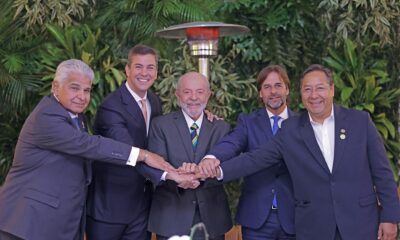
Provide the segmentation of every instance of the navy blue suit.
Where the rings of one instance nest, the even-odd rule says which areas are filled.
[[[293,182],[295,201],[295,219],[296,235],[298,240],[323,239],[333,239],[337,227],[343,239],[360,240],[371,240],[377,238],[378,222],[400,222],[400,208],[396,185],[391,171],[382,140],[368,114],[360,111],[334,106],[335,132],[335,140],[334,159],[332,173],[330,172],[316,139],[307,112],[290,118],[283,122],[282,128],[272,140],[258,149],[241,155],[221,164],[224,175],[224,182],[243,176],[249,175],[284,161],[287,166]],[[382,207],[378,207],[378,199]]]
[[[290,234],[294,234],[294,202],[292,184],[288,171],[284,163],[265,169],[264,169],[244,178],[243,188],[237,211],[236,219],[242,226],[257,229],[261,227],[265,222],[270,212],[275,191],[276,191],[279,208],[278,212],[281,225],[285,232]],[[240,114],[235,129],[227,135],[222,138],[220,142],[211,149],[210,153],[222,161],[224,161],[236,156],[243,152],[247,152],[257,148],[273,138],[269,117],[265,108],[262,108],[249,114]],[[289,118],[296,113],[288,111]]]
[[[89,188],[88,205],[88,215],[97,221],[108,223],[123,224],[128,224],[135,219],[139,218],[143,219],[143,223],[137,226],[138,230],[143,229],[144,232],[147,228],[147,221],[152,192],[152,187],[146,179],[147,178],[156,183],[160,181],[162,171],[158,171],[147,166],[141,163],[134,168],[126,168],[104,163],[93,163],[93,181]],[[140,107],[128,90],[124,82],[121,87],[109,95],[100,106],[97,112],[94,128],[96,134],[99,134],[143,149],[147,149],[147,140],[146,127]],[[153,92],[147,91],[147,98],[151,106],[151,118],[162,114],[160,99]],[[102,239],[106,236],[96,236],[96,231],[92,236],[91,224],[88,224],[88,231],[91,239]],[[109,236],[114,236],[111,232]]]

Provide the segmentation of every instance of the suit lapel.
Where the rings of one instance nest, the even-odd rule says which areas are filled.
[[[208,121],[207,117],[204,114],[202,124],[201,123],[201,128],[199,136],[198,143],[196,150],[196,152],[201,153],[206,153],[206,152],[209,142],[211,136],[212,130],[214,127],[214,123]],[[196,164],[200,161],[203,156],[198,156],[201,158],[199,159],[194,159],[194,160]]]
[[[265,108],[261,108],[257,113],[257,117],[255,120],[255,126],[263,126],[261,127],[262,135],[265,136],[266,136],[266,140],[271,139],[273,136],[270,122],[268,114]]]
[[[346,115],[343,110],[339,107],[335,105],[334,106],[334,112],[335,124],[334,137],[335,141],[334,150],[334,158],[332,174],[333,174],[341,163],[342,162],[343,154],[345,150],[346,142],[346,138],[348,134],[347,129],[348,131],[348,124],[346,120],[345,121]]]
[[[319,147],[317,140],[316,140],[314,132],[310,122],[309,117],[307,112],[304,112],[301,116],[301,126],[300,133],[305,144],[309,151],[313,156],[314,158],[321,166],[326,172],[330,174],[330,171],[323,156],[322,152]]]
[[[193,149],[192,149],[190,133],[185,119],[181,110],[178,110],[178,111],[174,113],[174,124],[177,129],[179,134],[179,138],[182,142],[186,153],[190,162],[194,162],[193,157]]]
[[[132,116],[135,121],[140,122],[144,127],[145,125],[144,118],[139,105],[138,104],[130,93],[125,85],[126,84],[123,84],[120,89],[121,91],[121,100],[125,107],[125,110]]]

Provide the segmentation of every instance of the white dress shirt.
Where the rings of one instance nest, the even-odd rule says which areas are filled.
[[[309,113],[309,118],[317,141],[320,149],[323,154],[325,160],[331,173],[332,173],[333,164],[334,158],[334,147],[335,139],[334,132],[335,126],[334,115],[333,106],[332,109],[330,116],[325,119],[321,125],[320,123],[313,121],[313,120],[310,114]]]

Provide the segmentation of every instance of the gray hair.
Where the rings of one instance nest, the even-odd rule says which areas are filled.
[[[94,77],[94,73],[93,71],[87,64],[80,60],[74,59],[70,59],[60,63],[57,67],[55,75],[54,80],[55,81],[59,82],[60,85],[63,85],[64,81],[68,78],[70,74],[74,73],[78,73],[83,75],[90,79],[91,83],[93,81]]]

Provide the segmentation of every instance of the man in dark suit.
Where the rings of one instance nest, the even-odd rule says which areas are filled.
[[[307,111],[299,116],[290,118],[284,122],[283,126],[274,139],[258,149],[221,163],[222,174],[224,181],[251,174],[264,168],[280,163],[282,159],[286,164],[293,181],[295,201],[295,219],[296,235],[298,240],[322,239],[367,240],[378,239],[392,240],[396,239],[397,231],[397,224],[400,219],[400,209],[396,186],[383,143],[368,113],[341,107],[333,104],[334,86],[331,71],[320,65],[311,65],[303,74],[301,81],[301,91],[302,101]]]
[[[151,200],[152,186],[146,181],[146,177],[157,183],[161,178],[163,172],[141,167],[135,168],[126,168],[102,162],[93,163],[93,181],[89,188],[88,203],[87,236],[89,240],[107,240],[128,239],[132,240],[141,239],[149,239],[150,235],[147,231],[148,212]],[[125,67],[127,81],[122,84],[120,88],[109,95],[102,103],[97,112],[94,129],[97,134],[117,140],[136,147],[147,148],[147,131],[152,118],[162,114],[161,101],[150,89],[157,77],[157,54],[155,50],[147,46],[137,45],[129,51],[128,62]]]
[[[188,169],[193,168],[217,141],[229,131],[229,125],[221,120],[208,121],[203,112],[206,106],[211,93],[208,81],[201,73],[190,72],[183,75],[179,80],[177,85],[176,94],[181,110],[153,119],[149,135],[149,149],[167,158],[171,165]],[[157,240],[163,240],[175,235],[189,235],[191,227],[196,223],[203,222],[212,240],[224,239],[224,233],[228,231],[232,225],[226,194],[222,185],[213,180],[207,180],[195,189],[189,189],[198,185],[191,186],[187,189],[181,188],[174,182],[168,181],[156,187],[151,207],[149,219],[149,230],[157,234]],[[201,235],[194,239],[204,239]]]
[[[244,240],[291,239],[295,239],[294,222],[294,202],[292,184],[288,171],[284,163],[282,163],[255,173],[244,178],[243,188],[237,211],[236,219],[242,226],[242,235]],[[259,91],[259,97],[265,106],[249,114],[240,114],[235,129],[219,141],[219,143],[212,147],[209,153],[222,161],[225,161],[242,153],[255,149],[272,138],[277,132],[282,121],[295,114],[287,108],[287,99],[289,95],[290,82],[285,69],[278,65],[271,65],[264,68],[259,74],[257,78],[257,87]]]
[[[152,166],[163,169],[168,169],[169,164],[156,155],[141,149],[110,139],[97,136],[91,136],[85,133],[82,113],[89,104],[92,81],[95,76],[91,68],[80,60],[71,59],[63,62],[57,67],[55,78],[52,84],[52,95],[43,98],[26,120],[20,133],[12,166],[0,191],[0,239],[5,240],[14,239],[41,240],[45,239],[70,240],[83,239],[85,203],[86,194],[91,175],[88,159],[93,159],[131,168],[125,165],[135,166],[137,161],[143,161]]]

